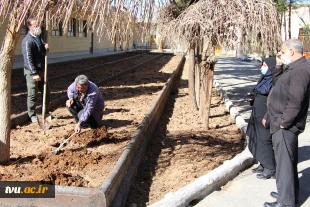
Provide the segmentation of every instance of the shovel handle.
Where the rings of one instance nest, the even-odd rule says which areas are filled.
[[[46,51],[45,60],[45,64],[44,77],[44,81],[43,96],[42,112],[42,117],[44,123],[45,120],[45,114],[47,109],[46,108],[46,97],[47,83],[46,85],[47,77],[47,53]]]
[[[65,143],[66,143],[77,133],[75,132],[62,143],[61,144],[58,148],[49,155],[48,158],[57,153],[57,151],[61,149]]]
[[[46,99],[47,81],[47,77],[48,61],[48,57],[47,55],[48,51],[47,49],[45,53],[45,57],[44,74],[44,80],[43,97],[42,114],[43,124],[45,121],[46,116],[45,114],[48,109],[46,109]],[[48,32],[49,24],[48,26],[49,20],[49,13],[50,12],[46,11],[46,16],[45,14],[46,21],[46,25],[45,25],[46,30],[45,43],[49,42],[48,41]]]

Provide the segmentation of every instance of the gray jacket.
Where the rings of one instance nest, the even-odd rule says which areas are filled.
[[[100,123],[101,119],[102,119],[104,106],[104,101],[101,93],[99,89],[95,84],[90,81],[88,81],[88,88],[86,93],[83,99],[82,103],[84,107],[83,112],[79,119],[79,123],[86,122],[91,115],[95,119],[97,123]],[[68,98],[73,98],[74,100],[78,100],[78,93],[79,93],[75,82],[73,82],[68,88],[67,92]]]

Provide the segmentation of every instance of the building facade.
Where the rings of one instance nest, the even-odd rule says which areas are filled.
[[[120,38],[115,37],[117,41],[114,43],[110,40],[105,37],[100,37],[93,31],[87,29],[86,24],[86,20],[78,20],[74,18],[71,18],[68,23],[68,28],[66,32],[63,31],[61,22],[57,23],[52,20],[49,23],[49,25],[47,37],[47,41],[50,46],[49,57],[59,57],[79,55],[95,53],[101,53],[126,49],[132,49],[135,35],[128,35],[128,41],[121,41]],[[28,31],[26,24],[24,24],[16,48],[15,53],[15,57],[22,57],[21,43]],[[8,22],[4,22],[0,27],[0,42],[3,42],[7,27]],[[45,27],[42,27],[42,36],[46,37]]]

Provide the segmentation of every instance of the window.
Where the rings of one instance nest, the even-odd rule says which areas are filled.
[[[68,23],[68,36],[75,37],[76,35],[76,19],[74,18],[70,18],[69,22]]]
[[[57,23],[54,19],[52,22],[52,36],[62,36],[62,24],[61,22]]]
[[[87,35],[86,21],[84,20],[79,20],[78,23],[78,36],[81,37],[86,37]]]

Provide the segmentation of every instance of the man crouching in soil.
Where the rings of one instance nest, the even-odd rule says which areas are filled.
[[[84,75],[79,75],[72,84],[68,87],[67,92],[68,98],[69,98],[66,102],[66,106],[69,111],[73,116],[77,123],[74,129],[76,133],[80,133],[81,128],[86,128],[90,127],[92,128],[96,128],[100,127],[102,118],[103,117],[104,101],[101,93],[99,89],[95,84],[88,80],[88,78]]]

